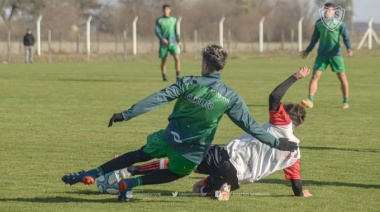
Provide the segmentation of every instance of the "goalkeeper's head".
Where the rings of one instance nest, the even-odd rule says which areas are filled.
[[[227,62],[228,52],[219,45],[215,44],[208,44],[202,51],[202,75],[204,75],[210,73],[221,73],[223,69]]]

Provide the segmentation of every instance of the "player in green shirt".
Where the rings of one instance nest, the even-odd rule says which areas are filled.
[[[159,57],[161,60],[161,69],[163,81],[167,81],[166,70],[166,63],[168,52],[174,57],[175,63],[175,68],[177,80],[180,78],[180,59],[179,57],[181,45],[179,34],[177,32],[177,18],[170,16],[171,10],[169,5],[165,4],[162,8],[163,12],[163,16],[156,20],[155,28],[156,36],[158,37],[160,45],[159,50]]]
[[[126,153],[96,168],[86,172],[82,171],[68,174],[62,177],[63,182],[71,185],[81,182],[85,184],[93,184],[95,178],[104,174],[130,166],[138,162],[142,162],[157,158],[167,157],[169,161],[167,170],[158,170],[143,176],[124,180],[119,182],[119,200],[127,200],[126,193],[134,187],[142,185],[167,183],[183,177],[193,172],[196,167],[202,160],[213,140],[219,122],[224,113],[239,127],[262,142],[277,149],[287,151],[295,151],[298,147],[296,143],[285,138],[278,139],[261,128],[250,115],[247,106],[241,97],[233,90],[222,83],[221,78],[222,71],[227,61],[227,53],[220,45],[207,45],[202,52],[202,76],[186,76],[171,85],[135,104],[131,108],[120,113],[115,113],[110,120],[109,127],[115,122],[127,121],[139,115],[157,108],[177,99],[172,113],[169,117],[169,123],[166,129],[158,131],[148,136],[146,145],[138,150]]]
[[[313,75],[309,85],[309,94],[308,99],[300,101],[305,106],[311,108],[313,107],[314,94],[316,93],[319,80],[323,72],[330,64],[332,71],[336,73],[341,83],[341,88],[343,96],[343,108],[349,108],[349,104],[348,100],[349,94],[349,87],[345,71],[344,63],[341,51],[340,40],[341,35],[349,56],[352,56],[353,52],[347,28],[345,23],[335,18],[334,19],[335,11],[335,5],[331,3],[327,3],[324,5],[326,10],[324,20],[320,19],[316,21],[315,28],[310,44],[305,50],[301,52],[301,58],[306,58],[319,40],[318,54],[313,67]]]

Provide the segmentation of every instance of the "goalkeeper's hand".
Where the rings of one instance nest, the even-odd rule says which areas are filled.
[[[303,59],[307,58],[308,54],[309,56],[309,52],[306,51],[306,50],[300,52],[300,57]]]
[[[292,152],[298,149],[298,144],[295,142],[290,141],[286,138],[279,138],[279,144],[277,148],[278,149],[284,151],[288,151]]]
[[[110,128],[113,124],[113,123],[117,122],[121,122],[125,120],[124,119],[121,113],[115,113],[111,118],[109,122],[108,128],[109,126]]]

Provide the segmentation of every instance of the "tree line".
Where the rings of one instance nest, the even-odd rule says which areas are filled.
[[[154,35],[154,24],[156,19],[162,15],[161,8],[162,4],[170,4],[172,8],[172,15],[177,17],[182,16],[181,35],[189,39],[193,36],[193,31],[197,30],[199,38],[203,40],[215,40],[218,34],[218,24],[221,18],[225,16],[224,29],[230,31],[233,39],[244,42],[258,41],[259,22],[261,18],[265,16],[265,40],[270,41],[280,41],[284,35],[289,40],[291,30],[297,31],[297,22],[303,16],[304,36],[310,37],[313,31],[314,23],[318,17],[318,9],[322,7],[325,1],[321,0],[310,1],[306,0],[209,0],[118,0],[111,1],[81,0],[0,0],[0,14],[3,22],[0,28],[0,32],[12,31],[13,34],[23,34],[26,28],[35,29],[35,23],[39,15],[43,15],[42,24],[42,30],[51,30],[53,38],[59,36],[65,39],[72,37],[79,32],[84,32],[86,19],[92,15],[92,32],[111,36],[122,33],[125,29],[130,36],[134,17],[138,15],[138,34],[141,39],[151,39]],[[346,9],[345,21],[348,22],[348,26],[352,26],[352,17],[353,13],[352,0],[334,0],[335,5],[340,5]]]

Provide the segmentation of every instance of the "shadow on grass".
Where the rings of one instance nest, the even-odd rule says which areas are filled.
[[[62,78],[64,79],[58,79],[58,81],[77,82],[125,82],[125,80],[119,79],[66,79]]]
[[[13,198],[0,198],[0,202],[18,202],[41,203],[59,204],[62,203],[98,203],[105,204],[103,203],[112,204],[124,204],[121,202],[117,201],[117,195],[104,195],[94,191],[86,190],[81,191],[64,192],[67,194],[80,195],[86,194],[91,195],[100,195],[104,198],[91,199],[91,196],[87,196],[86,198],[61,196],[47,197]],[[211,200],[215,199],[211,197],[195,196],[189,191],[177,191],[175,198],[173,195],[174,191],[166,191],[150,189],[148,190],[137,190],[133,192],[134,197],[130,199],[129,203],[139,203],[150,204],[163,203],[163,202],[171,204],[182,204],[189,201],[187,198],[206,198]],[[259,195],[255,197],[264,197],[268,198],[279,197],[285,198],[292,197],[292,195],[268,195],[261,196]],[[160,195],[155,196],[149,195],[153,193],[160,193]],[[172,200],[165,199],[159,198],[161,197],[172,198]],[[238,191],[234,191],[237,192],[236,196],[240,196]],[[143,196],[152,197],[147,199]],[[234,192],[232,192],[231,196],[234,196]],[[276,182],[279,183],[284,183],[282,182]]]
[[[161,190],[149,189],[133,190],[134,195],[137,196],[143,196],[160,197],[158,196],[173,197],[173,192],[178,192],[182,194],[190,194],[191,192],[192,186],[190,186],[189,185],[188,190],[184,191],[178,190],[172,189],[174,190]],[[117,195],[105,195],[98,192],[100,191],[92,190],[72,190],[74,191],[69,191],[61,192],[67,194],[87,195],[98,195],[107,197],[110,196],[114,196],[116,199]],[[183,196],[178,195],[177,197],[186,197],[186,195],[181,195]]]
[[[68,197],[61,196],[49,197],[45,197],[23,198],[6,198],[0,199],[0,202],[7,202],[9,201],[18,202],[43,203],[53,203],[51,204],[58,203],[110,203],[121,204],[122,202],[117,201],[117,195],[112,196],[108,195],[104,195],[104,199],[90,199],[86,198]],[[129,202],[134,203],[141,202],[145,204],[155,204],[158,202],[163,203],[161,202],[174,203],[182,203],[186,201],[184,200],[178,200],[178,198],[173,198],[173,201],[168,200],[164,200],[158,196],[158,198],[140,199],[142,198],[135,197],[131,198]],[[143,194],[146,192],[140,192],[142,193],[137,192],[137,194]]]
[[[119,203],[116,197],[112,198],[96,199],[85,199],[81,198],[69,197],[55,196],[57,197],[44,197],[24,198],[8,198],[0,199],[0,202],[12,201],[21,202],[41,203],[67,203],[78,202],[97,203]]]
[[[258,104],[247,104],[248,107],[270,107],[268,105]]]
[[[350,148],[346,148],[330,147],[322,147],[314,146],[310,146],[302,147],[301,145],[301,151],[302,149],[311,150],[332,150],[347,151],[364,152],[380,153],[380,149],[362,149]]]
[[[305,186],[311,185],[322,186],[342,186],[347,187],[366,188],[371,188],[380,189],[380,185],[372,184],[363,184],[355,183],[335,182],[323,181],[307,180],[302,180],[302,184]],[[284,185],[285,184],[289,184],[289,181],[285,180],[277,179],[264,179],[257,182],[259,183],[278,184]]]

